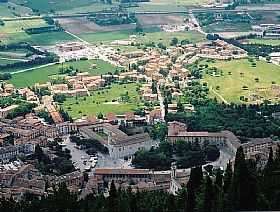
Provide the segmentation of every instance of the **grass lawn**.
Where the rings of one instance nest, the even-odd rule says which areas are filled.
[[[220,77],[216,77],[208,75],[204,72],[202,82],[207,82],[209,87],[211,87],[226,100],[229,102],[240,103],[245,103],[240,100],[240,96],[244,96],[245,98],[249,98],[249,93],[255,91],[259,88],[264,87],[271,87],[273,80],[276,84],[280,84],[280,67],[273,64],[262,61],[255,61],[257,67],[252,67],[251,63],[247,60],[237,60],[225,62],[221,62],[209,63],[209,67],[217,67],[223,71],[223,75]],[[269,90],[265,92],[260,92],[259,95],[265,99],[269,98],[275,102],[275,98],[276,94]],[[210,91],[210,97],[216,96],[219,101],[221,99],[212,92],[214,91]],[[248,90],[242,90],[244,85],[248,87]],[[220,90],[216,90],[216,86],[220,86]],[[259,82],[254,81],[257,78],[259,78]],[[244,76],[243,76],[239,73],[244,73]],[[228,72],[232,72],[230,76]]]
[[[5,3],[0,3],[0,17],[15,17],[15,15],[27,14],[32,12],[33,11],[29,8],[23,6],[17,5],[15,5],[9,2]]]
[[[280,40],[276,40],[262,39],[251,39],[250,42],[251,43],[263,44],[274,45],[280,45]]]
[[[13,84],[16,88],[20,88],[30,86],[34,86],[35,83],[44,83],[49,81],[52,79],[56,79],[59,77],[64,77],[61,75],[59,75],[58,70],[58,66],[60,65],[54,65],[46,67],[45,67],[32,70],[25,72],[12,75],[12,77],[8,82]],[[67,64],[84,72],[89,72],[90,75],[95,76],[93,75],[98,75],[105,74],[109,72],[114,72],[117,68],[108,63],[101,60],[90,60],[88,61],[79,61],[67,62]],[[97,64],[98,68],[97,70],[90,69],[91,64]],[[18,68],[16,69],[7,70],[6,72],[12,72],[16,71],[21,70],[23,70]]]
[[[137,85],[135,82],[130,84],[112,84],[110,89],[105,89],[97,91],[92,92],[92,95],[85,98],[83,97],[77,98],[77,100],[74,98],[69,98],[62,104],[62,108],[70,114],[73,118],[79,118],[83,116],[94,115],[98,115],[100,112],[105,115],[110,112],[114,112],[117,114],[123,114],[128,111],[130,111],[137,108],[140,103],[140,97],[136,89]],[[123,102],[119,102],[119,104],[105,104],[106,99],[109,102],[113,100],[119,100],[121,95],[122,94],[126,93],[127,91],[131,101],[130,103]]]
[[[108,135],[106,133],[102,132],[97,132],[95,133],[104,139],[108,140],[106,139],[108,139]]]
[[[142,43],[148,43],[153,41],[153,42],[157,43],[161,42],[169,47],[170,43],[170,42],[173,37],[177,37],[179,40],[188,39],[193,42],[201,42],[205,40],[206,39],[204,35],[195,31],[177,32],[165,32],[156,27],[152,27],[148,28],[144,28],[144,30],[145,36],[141,35],[137,35],[136,40],[137,42]],[[130,29],[126,30],[122,30],[109,32],[95,33],[88,33],[80,35],[78,36],[85,40],[92,43],[98,43],[102,42],[106,44],[110,44],[111,42],[115,40],[128,39],[130,35],[135,35],[137,34],[134,29]],[[118,46],[114,46],[115,49]]]

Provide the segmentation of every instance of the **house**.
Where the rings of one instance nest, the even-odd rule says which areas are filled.
[[[1,162],[15,158],[19,152],[18,148],[17,148],[13,146],[7,146],[5,147],[0,147],[0,160]]]
[[[0,110],[0,119],[6,118],[7,115],[18,107],[18,105],[12,105],[5,108],[1,109]]]

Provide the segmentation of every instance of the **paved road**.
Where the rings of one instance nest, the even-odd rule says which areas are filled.
[[[165,118],[164,120],[165,116],[165,112],[164,97],[163,98],[162,94],[158,85],[157,84],[157,89],[158,97],[160,105],[161,115],[161,121],[164,122]]]

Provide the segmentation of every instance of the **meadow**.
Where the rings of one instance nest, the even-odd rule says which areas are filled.
[[[0,17],[4,18],[11,17],[15,17],[16,15],[27,14],[32,12],[33,11],[29,8],[22,6],[13,4],[9,2],[5,3],[0,3]]]
[[[113,112],[117,114],[123,114],[126,112],[131,111],[135,109],[139,106],[140,102],[140,97],[136,89],[137,85],[135,82],[130,84],[113,84],[108,88],[92,92],[91,96],[86,97],[72,98],[67,98],[65,102],[61,105],[64,110],[68,112],[71,117],[76,118],[80,118],[84,116],[93,115],[97,115],[101,112],[104,116],[108,113]],[[130,98],[130,102],[128,103],[120,101],[119,100],[119,104],[106,104],[107,101],[110,102],[114,100],[118,101],[120,98],[121,94],[127,93],[127,91]]]
[[[8,82],[13,84],[16,88],[20,88],[30,86],[34,86],[35,83],[44,83],[49,81],[52,79],[56,78],[63,77],[63,75],[59,75],[58,70],[59,63],[55,65],[49,66],[47,67],[39,68],[21,73],[13,74],[11,79],[6,82]],[[89,72],[90,75],[95,76],[93,75],[98,75],[105,74],[109,72],[114,72],[117,68],[106,62],[99,60],[92,60],[86,61],[88,60],[84,61],[80,61],[66,62],[69,66],[72,66],[83,72]],[[91,65],[92,64],[96,64],[98,68],[97,70],[90,69]],[[19,71],[18,70],[20,69],[13,69],[6,71],[7,72]],[[122,68],[118,68],[119,70]]]
[[[253,61],[256,63],[256,67],[252,67],[252,63],[245,59],[241,60],[236,60],[224,62],[217,62],[207,64],[211,67],[216,67],[223,71],[223,75],[219,77],[215,76],[210,76],[204,72],[202,82],[208,82],[208,87],[213,89],[224,98],[227,102],[241,103],[245,103],[240,100],[240,95],[249,98],[250,92],[255,92],[258,88],[267,87],[271,88],[272,82],[280,85],[280,67],[273,64],[262,61]],[[265,99],[271,99],[274,103],[276,94],[269,90],[268,91],[258,93]],[[222,100],[211,90],[209,97],[216,97],[220,101]],[[243,86],[247,86],[249,90],[243,90]],[[260,79],[256,82],[256,78]],[[219,86],[219,89],[216,87]]]
[[[92,33],[86,33],[78,36],[81,38],[91,43],[99,44],[100,43],[109,44],[113,41],[116,40],[127,39],[132,35],[137,35],[134,41],[145,44],[151,42],[160,43],[160,42],[167,46],[170,46],[170,42],[173,37],[177,37],[179,40],[188,39],[192,42],[201,42],[206,40],[204,39],[206,39],[204,35],[195,31],[177,32],[166,32],[156,27],[150,27],[148,28],[144,28],[143,33],[146,35],[138,35],[137,34],[134,29],[122,30],[114,31],[110,32]]]

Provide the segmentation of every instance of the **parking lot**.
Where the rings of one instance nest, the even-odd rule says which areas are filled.
[[[79,171],[85,171],[86,167],[91,166],[90,157],[84,150],[77,149],[75,146],[75,143],[71,142],[69,136],[64,136],[63,139],[63,144],[62,142],[63,149],[68,148],[71,152],[71,156],[72,156],[71,160],[76,168],[81,170]],[[97,154],[98,158],[95,168],[121,168],[125,167],[127,168],[131,167],[129,162],[125,162],[124,160],[111,158],[109,155],[98,152]],[[95,169],[93,168],[90,170],[92,171]]]

